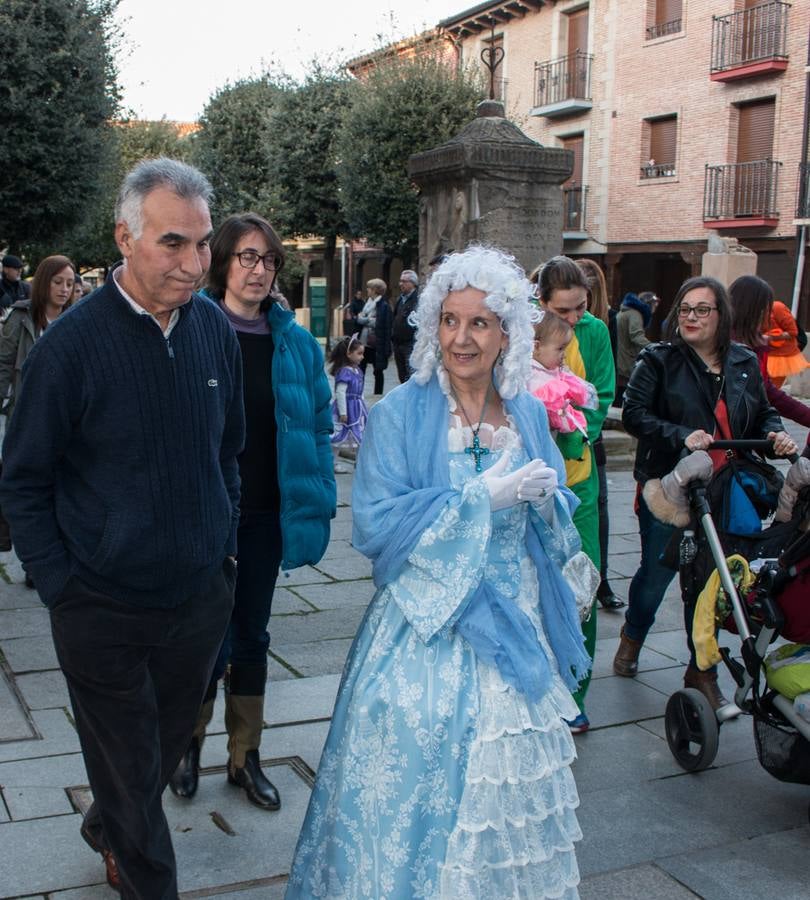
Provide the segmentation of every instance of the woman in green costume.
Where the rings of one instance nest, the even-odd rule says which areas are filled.
[[[601,434],[602,426],[615,391],[615,373],[608,329],[606,325],[587,311],[588,282],[585,275],[572,259],[564,256],[556,256],[549,260],[538,272],[538,292],[541,306],[566,320],[574,329],[575,336],[567,348],[565,362],[571,371],[595,386],[600,401],[596,410],[584,410],[588,433],[587,444],[579,432],[559,436],[557,443],[566,462],[567,484],[580,500],[580,505],[574,514],[573,521],[579,533],[583,549],[599,571],[600,564],[598,500],[599,488],[597,468],[593,461],[591,446]],[[584,708],[584,701],[590,680],[589,674],[580,684],[574,696],[581,713],[568,724],[573,733],[582,733],[588,730],[590,724]],[[583,626],[586,648],[592,660],[596,641],[597,617],[592,613]]]

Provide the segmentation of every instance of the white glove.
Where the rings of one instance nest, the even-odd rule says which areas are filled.
[[[539,500],[548,495],[552,480],[546,475],[538,477],[541,473],[550,471],[553,478],[552,493],[556,486],[556,472],[548,467],[542,460],[533,460],[507,475],[502,474],[506,469],[510,460],[509,454],[504,452],[502,456],[482,477],[490,495],[492,512],[509,508],[520,502]]]
[[[790,521],[797,498],[798,491],[810,483],[810,459],[801,456],[789,469],[783,486],[780,491],[777,510],[773,519],[777,522],[785,522]]]

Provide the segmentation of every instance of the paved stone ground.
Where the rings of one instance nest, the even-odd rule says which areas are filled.
[[[750,720],[744,717],[723,726],[715,765],[701,775],[685,775],[671,757],[664,736],[663,714],[668,695],[680,686],[686,652],[677,587],[673,584],[642,654],[640,675],[633,681],[612,676],[611,663],[623,615],[600,610],[595,675],[587,702],[593,730],[579,738],[575,772],[581,797],[579,816],[585,837],[578,850],[584,900],[683,900],[694,896],[715,900],[758,900],[763,897],[807,898],[810,881],[809,788],[775,782],[757,764]],[[284,800],[280,813],[265,813],[249,805],[225,780],[226,751],[221,699],[203,753],[200,791],[193,802],[181,802],[166,792],[165,805],[174,836],[183,898],[216,896],[228,900],[277,900],[282,897],[292,853],[325,736],[344,658],[372,592],[369,563],[349,546],[351,474],[338,476],[340,504],[327,554],[318,566],[299,569],[280,579],[271,624],[270,678],[261,755]],[[86,777],[62,676],[57,668],[46,613],[34,593],[23,588],[21,568],[12,554],[0,555],[7,580],[0,582],[0,898],[95,900],[113,896],[104,883],[101,862],[79,838],[80,811],[88,804]],[[620,437],[611,438],[610,501],[611,529],[610,569],[613,588],[623,598],[640,556],[632,502],[634,487]],[[215,818],[226,820],[230,834],[216,824]]]

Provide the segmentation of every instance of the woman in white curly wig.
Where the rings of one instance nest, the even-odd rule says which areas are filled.
[[[578,712],[570,694],[588,665],[573,596],[560,567],[580,546],[570,518],[575,501],[563,484],[565,467],[548,431],[545,408],[524,390],[533,341],[531,287],[514,260],[493,248],[473,247],[442,262],[419,299],[413,377],[372,408],[359,456],[353,492],[354,546],[372,560],[376,592],[350,653],[287,890],[287,899],[338,896],[345,898],[576,897],[579,878],[573,844],[581,835],[574,811],[579,801],[570,768],[576,751],[564,721]]]

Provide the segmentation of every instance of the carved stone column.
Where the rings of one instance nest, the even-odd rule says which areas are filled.
[[[439,253],[449,250],[462,250],[471,242],[492,244],[512,254],[527,271],[562,251],[563,198],[560,186],[572,173],[574,152],[558,148],[546,148],[531,139],[505,117],[503,104],[496,101],[484,101],[478,106],[478,117],[447,143],[410,157],[408,172],[421,191],[420,207],[419,262],[421,272],[426,272],[429,260]]]

